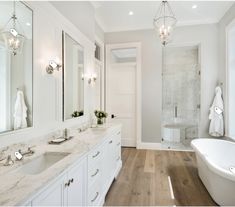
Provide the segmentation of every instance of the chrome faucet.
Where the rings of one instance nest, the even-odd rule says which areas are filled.
[[[16,161],[17,160],[22,160],[25,155],[30,155],[34,154],[35,151],[30,148],[34,147],[36,146],[31,146],[33,147],[28,147],[27,151],[23,152],[19,149],[19,150],[15,152]]]
[[[7,166],[9,166],[13,164],[14,164],[14,162],[11,156],[12,155],[8,155],[6,156],[5,152],[10,148],[8,146],[4,148],[0,151],[0,161],[6,160],[4,164],[2,165]]]
[[[65,136],[63,138],[67,139],[69,136],[69,131],[66,127],[63,132],[63,136]]]

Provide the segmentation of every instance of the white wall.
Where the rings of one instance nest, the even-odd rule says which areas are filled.
[[[228,118],[226,115],[228,112],[228,104],[227,97],[228,95],[226,89],[226,83],[227,85],[226,78],[226,53],[227,55],[226,43],[227,29],[230,25],[231,24],[235,23],[235,4],[233,4],[233,5],[226,13],[220,21],[219,24],[219,38],[220,36],[219,43],[219,51],[220,51],[219,55],[220,59],[219,72],[220,81],[224,83],[223,86],[224,97],[225,105],[225,126],[226,132],[225,130],[225,135],[229,136],[227,127],[228,125]]]
[[[96,21],[95,24],[95,34],[103,43],[104,41],[104,33],[102,29]]]
[[[92,96],[92,89],[85,80],[85,116],[81,118],[71,120],[66,122],[62,122],[62,83],[61,85],[62,74],[61,69],[59,72],[55,71],[53,75],[48,75],[45,69],[48,63],[48,61],[57,57],[61,60],[62,56],[62,30],[65,30],[69,34],[84,47],[85,55],[84,53],[85,71],[86,73],[90,73],[93,68],[94,48],[94,42],[85,36],[70,22],[63,16],[48,2],[28,2],[29,7],[33,9],[34,27],[34,42],[33,75],[34,77],[33,81],[34,85],[33,92],[33,127],[31,128],[7,134],[0,134],[0,147],[9,144],[26,140],[43,135],[56,130],[57,129],[72,126],[87,121],[90,117],[90,111],[94,110],[91,102]]]
[[[233,5],[226,13],[220,21],[219,24],[219,35],[220,51],[220,55],[219,53],[220,59],[220,71],[219,76],[221,80],[221,81],[225,82],[226,78],[226,42],[226,29],[231,22],[235,19],[235,4],[233,4]]]
[[[70,21],[86,36],[92,41],[94,41],[95,27],[95,12],[94,8],[89,1],[51,1],[51,4],[63,15]]]
[[[162,85],[161,78],[162,52],[161,44],[159,42],[153,30],[141,30],[137,31],[118,32],[112,33],[105,33],[105,44],[115,43],[136,42],[141,42],[142,50],[142,139],[146,142],[160,142],[161,134],[161,90]]]
[[[109,33],[105,33],[105,44],[131,42],[142,42],[142,119],[142,141],[147,142],[161,142],[161,127],[162,117],[161,119],[162,108],[161,104],[162,100],[162,47],[156,33],[152,30],[136,30],[138,31],[133,31]],[[172,44],[183,45],[190,43],[200,44],[201,48],[201,123],[199,135],[203,137],[207,137],[209,124],[208,117],[208,111],[214,95],[214,89],[217,83],[218,75],[218,25],[214,24],[209,25],[205,25],[181,27],[176,28],[174,32],[173,40]]]
[[[229,29],[228,34],[228,41],[227,39],[228,44],[227,49],[228,49],[227,58],[227,76],[226,83],[228,87],[227,95],[228,97],[227,101],[228,103],[227,107],[228,116],[227,114],[228,119],[228,123],[227,121],[228,127],[227,136],[231,137],[231,138],[235,139],[235,92],[234,94],[235,88],[235,24],[233,24],[233,26]]]

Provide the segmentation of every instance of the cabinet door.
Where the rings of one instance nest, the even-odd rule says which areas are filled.
[[[64,181],[66,177],[67,176],[62,176],[49,186],[47,187],[49,188],[44,189],[42,193],[37,196],[32,202],[32,206],[63,206],[64,204],[64,198],[63,200],[64,194]]]
[[[65,188],[67,188],[66,193],[67,206],[84,206],[86,205],[87,197],[86,199],[87,191],[87,159],[85,159],[82,161],[68,172],[67,177],[67,182],[71,183]]]
[[[114,138],[113,136],[108,139],[107,140],[104,145],[104,155],[103,170],[103,176],[102,174],[103,180],[103,190],[106,191],[108,191],[107,190],[111,184],[114,177],[113,177],[115,169],[115,152],[114,148],[115,144],[113,137]]]
[[[110,165],[110,175],[113,179],[114,176],[114,173],[116,169],[116,145],[115,138],[117,137],[113,136],[112,136],[109,142],[109,151],[110,161],[109,159]]]

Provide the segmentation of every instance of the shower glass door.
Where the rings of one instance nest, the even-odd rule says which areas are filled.
[[[198,132],[200,113],[200,76],[199,51],[198,46],[186,46],[184,47],[165,47],[163,53],[163,66],[162,81],[163,85],[162,90],[162,101],[163,99],[162,107],[162,142],[163,146],[170,148],[189,149],[191,140],[198,137]]]

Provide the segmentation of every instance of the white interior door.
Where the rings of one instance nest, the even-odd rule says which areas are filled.
[[[106,107],[109,117],[107,121],[117,123],[121,123],[123,128],[122,131],[122,146],[136,147],[138,130],[137,131],[138,120],[137,112],[138,106],[137,102],[138,96],[138,85],[137,66],[138,62],[137,58],[138,50],[140,48],[132,47],[128,47],[128,43],[124,45],[110,45],[106,46]]]

